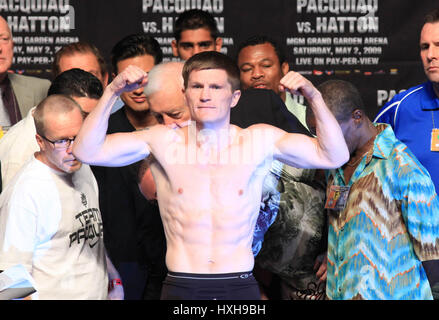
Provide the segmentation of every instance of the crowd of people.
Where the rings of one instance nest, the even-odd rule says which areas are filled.
[[[234,58],[221,53],[222,41],[214,18],[209,13],[196,9],[183,12],[175,22],[172,52],[181,62],[164,62],[160,45],[153,37],[142,34],[127,35],[112,46],[110,71],[100,50],[84,40],[64,46],[54,56],[52,81],[10,73],[13,59],[13,39],[5,18],[0,17],[0,126],[8,130],[0,140],[1,193],[0,198],[0,272],[22,264],[35,281],[35,292],[23,299],[126,300],[214,300],[427,299],[439,299],[439,201],[436,193],[439,177],[434,165],[439,153],[439,129],[435,125],[435,114],[439,108],[439,9],[427,14],[420,36],[420,55],[428,81],[395,96],[371,122],[359,91],[349,82],[333,79],[316,86],[291,68],[278,44],[267,35],[256,35],[241,43]]]

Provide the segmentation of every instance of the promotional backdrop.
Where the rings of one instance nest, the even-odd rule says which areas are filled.
[[[396,93],[422,82],[425,78],[419,58],[419,35],[423,18],[426,13],[439,5],[437,0],[423,0],[421,7],[411,0],[275,0],[265,1],[243,0],[132,0],[119,1],[83,0],[0,0],[0,13],[8,22],[12,30],[15,44],[13,71],[21,73],[51,79],[50,71],[54,53],[63,45],[80,40],[90,41],[100,49],[108,62],[112,46],[124,36],[134,33],[144,33],[155,37],[161,45],[166,61],[173,59],[170,43],[173,39],[173,23],[177,16],[185,10],[197,8],[210,12],[217,21],[220,33],[224,40],[223,52],[234,58],[240,42],[253,35],[260,34],[273,37],[285,50],[291,69],[302,73],[316,85],[328,79],[341,79],[353,82],[362,93],[370,117],[374,117],[379,109]]]

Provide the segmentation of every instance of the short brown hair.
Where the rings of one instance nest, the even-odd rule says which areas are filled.
[[[184,65],[182,73],[184,81],[184,87],[187,88],[189,76],[192,71],[215,69],[219,69],[224,70],[227,74],[230,85],[231,83],[232,91],[239,90],[240,86],[240,72],[238,67],[234,61],[230,58],[224,54],[214,51],[205,51],[192,56],[190,59],[188,59]]]
[[[80,41],[73,43],[69,44],[63,47],[55,53],[54,61],[52,65],[52,76],[55,78],[61,73],[60,66],[59,66],[61,58],[64,56],[69,56],[73,55],[77,53],[89,53],[93,54],[96,58],[98,62],[100,68],[101,76],[104,77],[107,73],[107,68],[105,60],[99,50],[93,45],[87,42]]]

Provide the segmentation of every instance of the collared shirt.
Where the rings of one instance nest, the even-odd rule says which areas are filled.
[[[6,76],[2,82],[0,82],[0,87],[2,104],[2,108],[4,108],[2,123],[3,126],[10,126],[16,123],[22,119],[22,116],[18,104],[17,100],[14,93],[10,79]]]
[[[294,114],[304,127],[308,129],[308,127],[306,121],[306,106],[303,105],[296,101],[291,94],[287,93],[286,94],[285,104],[288,110],[289,111],[293,114]]]
[[[379,133],[375,139],[373,149],[365,155],[353,174],[347,185],[344,180],[344,173],[342,168],[329,171],[328,191],[331,185],[350,186],[350,191],[345,208],[341,211],[330,211],[328,218],[329,225],[328,248],[327,294],[330,299],[432,299],[431,290],[421,261],[425,261],[439,259],[439,203],[429,174],[404,144],[397,140],[390,126],[384,124],[376,125]]]
[[[439,128],[439,99],[434,92],[431,81],[409,89],[395,96],[390,102],[385,105],[379,113],[374,122],[379,123],[387,123],[391,125],[396,137],[402,142],[407,145],[420,162],[427,170],[430,174],[435,186],[437,192],[439,189],[439,152],[431,151],[431,133],[433,128]]]

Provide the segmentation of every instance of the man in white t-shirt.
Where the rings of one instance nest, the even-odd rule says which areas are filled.
[[[39,148],[35,136],[36,132],[33,115],[34,106],[23,119],[10,128],[0,140],[1,181],[3,188],[8,184],[23,165]],[[94,108],[102,94],[103,90],[100,80],[90,73],[80,69],[76,68],[61,73],[54,79],[48,91],[48,96],[55,94],[60,94],[67,95],[78,103],[86,115]]]
[[[33,115],[36,129],[36,139],[40,149],[20,170],[2,192],[0,199],[0,270],[4,270],[18,264],[24,265],[34,279],[36,292],[29,298],[36,299],[123,299],[123,289],[117,272],[107,258],[104,247],[101,215],[99,210],[97,183],[89,167],[78,161],[72,153],[72,144],[83,122],[83,113],[79,105],[67,96],[53,94],[41,102],[36,108]]]

